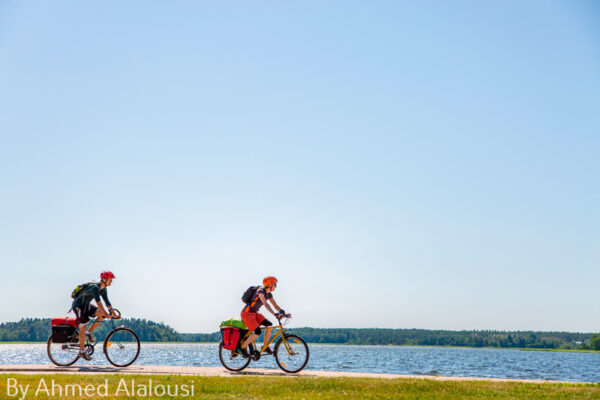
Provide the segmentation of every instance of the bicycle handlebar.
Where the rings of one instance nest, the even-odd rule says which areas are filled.
[[[117,314],[117,318],[113,318],[111,313],[109,311],[108,315],[103,319],[117,319],[115,320],[121,319],[121,312],[117,309],[113,308],[112,311],[113,312]],[[94,323],[99,318],[97,317],[92,317],[91,319],[90,317],[90,322]]]

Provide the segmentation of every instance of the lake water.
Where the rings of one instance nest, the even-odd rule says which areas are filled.
[[[592,382],[600,382],[600,353],[588,353],[528,351],[501,349],[448,348],[428,347],[325,345],[310,345],[310,359],[306,369],[318,370],[386,373],[420,375],[435,375],[465,377],[479,377],[535,379]],[[165,344],[143,343],[136,365],[220,366],[217,344]],[[46,353],[46,344],[0,344],[0,364],[51,364]],[[99,345],[91,363],[79,359],[78,364],[93,365],[109,365],[101,349]],[[260,361],[251,363],[250,367],[278,369],[273,357],[265,356]]]

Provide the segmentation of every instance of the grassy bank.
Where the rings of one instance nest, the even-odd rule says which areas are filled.
[[[7,374],[0,376],[0,398],[21,398],[22,394],[12,396],[16,390],[16,383],[23,388],[30,385],[24,399],[165,399],[170,398],[191,399],[333,399],[348,398],[399,399],[403,398],[440,399],[600,399],[600,384],[519,383],[514,382],[464,381],[439,381],[415,379],[330,378],[298,377],[201,377],[158,375],[154,376],[142,375],[37,375]],[[95,389],[90,397],[84,393],[80,396],[76,384],[85,389],[87,384]],[[178,394],[171,396],[160,394],[159,385],[174,394],[177,386]],[[50,396],[43,390],[42,379],[48,389]],[[54,397],[50,391],[54,382],[55,388]],[[35,395],[36,390],[42,386],[42,391]],[[65,393],[75,387],[75,393]],[[65,392],[58,394],[59,387]],[[104,386],[107,390],[106,396],[103,392]]]
[[[540,351],[561,352],[565,352],[584,353],[591,353],[600,354],[600,351],[596,350],[582,349],[549,349],[529,348],[523,348],[518,350],[529,351]]]

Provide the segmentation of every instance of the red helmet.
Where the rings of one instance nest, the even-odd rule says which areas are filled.
[[[266,287],[274,285],[278,282],[277,278],[276,278],[273,276],[268,276],[263,279],[263,285]]]
[[[102,273],[101,271],[100,277],[101,279],[106,278],[115,278],[115,275],[110,271],[103,271]]]

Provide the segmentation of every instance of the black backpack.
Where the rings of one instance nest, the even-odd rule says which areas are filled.
[[[75,287],[71,294],[71,298],[75,299],[77,297],[82,293],[84,289],[93,284],[98,284],[98,282],[92,281],[93,282],[89,282],[83,283]]]
[[[241,298],[244,303],[246,304],[250,304],[255,296],[256,292],[260,287],[261,286],[250,286],[244,293]]]

